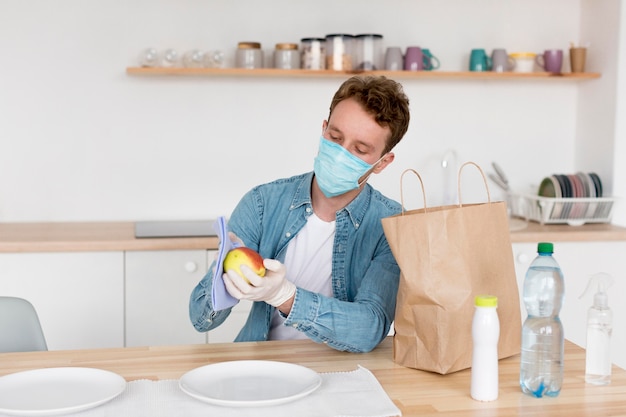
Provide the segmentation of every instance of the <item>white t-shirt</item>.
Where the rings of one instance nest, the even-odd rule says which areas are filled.
[[[292,282],[298,287],[327,296],[332,297],[332,285],[331,281],[332,265],[332,255],[335,232],[335,221],[329,222],[322,221],[313,213],[303,228],[288,244],[284,263],[287,271],[286,279]],[[285,320],[276,309],[272,319],[269,337],[270,340],[299,339],[306,339],[305,334],[283,324]]]

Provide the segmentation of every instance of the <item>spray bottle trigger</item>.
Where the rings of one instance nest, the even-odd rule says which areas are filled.
[[[583,293],[578,297],[581,299],[589,292],[593,284],[597,284],[597,289],[594,295],[594,306],[604,308],[608,307],[608,296],[606,290],[613,284],[614,280],[611,275],[607,273],[602,272],[595,274],[590,277],[587,285]]]

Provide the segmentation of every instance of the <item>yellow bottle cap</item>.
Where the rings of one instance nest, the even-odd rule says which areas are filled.
[[[488,295],[479,295],[475,297],[475,306],[480,307],[497,307],[497,298],[496,296]]]

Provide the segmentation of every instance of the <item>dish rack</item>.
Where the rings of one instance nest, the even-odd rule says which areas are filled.
[[[610,223],[613,212],[614,204],[618,199],[612,197],[582,198],[551,198],[528,194],[522,194],[510,193],[507,198],[507,202],[513,216],[524,218],[538,222],[542,224],[568,224],[572,226],[578,226],[588,223]]]

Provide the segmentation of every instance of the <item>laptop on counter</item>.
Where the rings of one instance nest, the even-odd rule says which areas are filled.
[[[207,220],[185,220],[163,221],[140,221],[135,223],[135,238],[161,238],[184,237],[216,237],[217,235],[213,227],[215,219]]]

